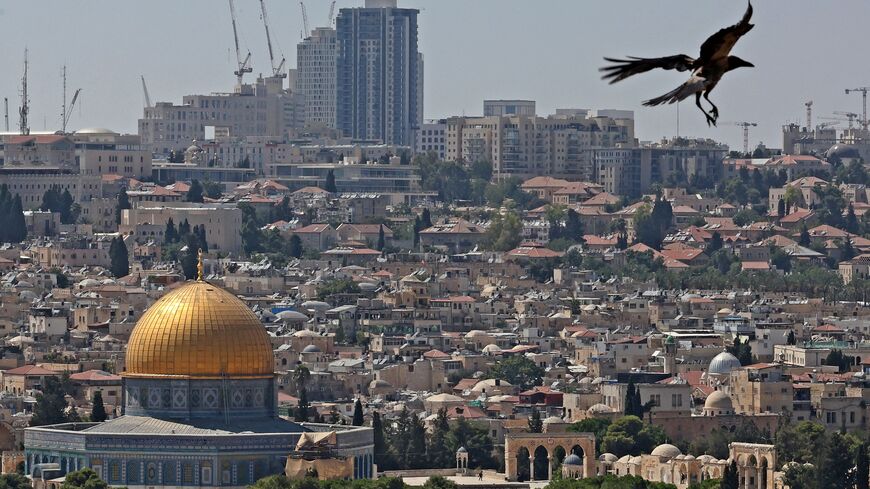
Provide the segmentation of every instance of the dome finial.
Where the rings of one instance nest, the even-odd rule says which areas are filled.
[[[200,247],[198,250],[197,260],[198,258],[197,267],[197,281],[203,281],[203,251]]]

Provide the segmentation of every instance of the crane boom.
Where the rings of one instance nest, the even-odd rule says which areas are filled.
[[[260,0],[261,12],[265,30],[271,67],[273,73],[273,77],[285,78],[287,75],[282,71],[286,61],[282,55],[282,59],[276,67],[275,61],[269,27],[266,8],[265,5],[265,0]]]
[[[334,16],[336,4],[336,0],[333,0],[330,5],[328,21],[328,26],[333,26],[334,24],[335,18]]]
[[[301,37],[304,39],[310,32],[309,24],[308,19],[307,10],[305,6],[304,1],[300,1],[301,8],[303,21],[303,29]]]
[[[28,85],[27,87],[28,75],[28,51],[25,47],[24,56],[24,70],[22,79],[21,98],[21,105],[19,109],[19,126],[20,134],[25,135],[30,135],[30,130],[28,122],[29,106]]]
[[[867,95],[870,87],[862,87],[851,89],[845,89],[845,93],[849,94],[852,92],[861,92],[862,94],[863,110],[861,123],[864,130],[867,130],[870,123],[867,118]]]
[[[231,16],[234,39],[234,43],[237,62],[237,70],[233,72],[237,78],[237,83],[241,86],[243,79],[243,75],[246,73],[251,73],[252,69],[250,66],[251,53],[249,51],[243,61],[242,58],[239,43],[236,20],[236,15],[233,0],[228,0]]]
[[[148,108],[152,107],[152,105],[148,90],[146,84],[144,77],[144,75],[140,75],[143,91],[145,99],[145,104],[146,108]]]
[[[63,131],[66,132],[66,128],[74,107],[79,96],[82,90],[81,87],[75,91],[68,109],[65,112],[65,117],[63,121]]]

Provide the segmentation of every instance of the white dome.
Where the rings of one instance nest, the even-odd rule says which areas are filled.
[[[307,309],[319,309],[326,310],[332,308],[327,302],[310,300],[302,303],[301,306]]]
[[[467,333],[466,334],[464,338],[469,339],[477,337],[485,336],[487,335],[485,331],[479,330],[472,330]]]
[[[672,459],[682,454],[680,450],[675,445],[665,443],[658,446],[651,452],[651,455],[656,456]]]
[[[490,344],[483,347],[482,352],[482,353],[489,354],[494,354],[501,353],[502,349],[498,346],[495,344]]]
[[[512,388],[512,384],[500,379],[488,379],[477,382],[471,390],[473,392],[479,392],[490,391],[494,389],[498,390]]]
[[[612,408],[602,403],[598,403],[591,406],[587,409],[587,414],[608,414],[613,412]]]
[[[85,128],[75,131],[74,135],[75,134],[97,134],[106,135],[110,134],[113,135],[117,135],[118,133],[109,129],[105,128],[93,127],[95,128]]]
[[[562,423],[564,422],[564,420],[556,416],[550,416],[543,420],[543,424],[547,424]]]
[[[298,311],[288,310],[278,312],[275,316],[282,320],[303,320],[307,321],[309,319],[308,316]]]
[[[599,461],[611,463],[616,461],[619,459],[612,453],[603,453],[599,458]]]
[[[737,357],[728,352],[721,352],[712,359],[708,368],[708,374],[728,375],[733,370],[741,367],[742,366]]]
[[[733,409],[733,404],[730,397],[722,391],[718,390],[710,394],[707,398],[704,405],[704,410],[706,411],[723,412],[723,414],[730,413]]]
[[[565,458],[562,465],[571,466],[582,466],[582,459],[577,455],[572,453]]]

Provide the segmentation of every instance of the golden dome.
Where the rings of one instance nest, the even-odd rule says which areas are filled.
[[[186,284],[164,295],[149,308],[134,327],[127,348],[125,377],[213,378],[236,378],[273,377],[273,351],[266,330],[250,309],[234,295],[218,287],[201,281]]]

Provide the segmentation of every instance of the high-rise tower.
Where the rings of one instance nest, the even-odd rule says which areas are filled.
[[[366,0],[365,8],[342,8],[336,20],[336,32],[338,47],[336,70],[337,79],[336,126],[344,135],[358,139],[380,140],[389,144],[411,145],[422,118],[422,98],[421,93],[423,70],[418,45],[417,9],[398,8],[395,0]]]

